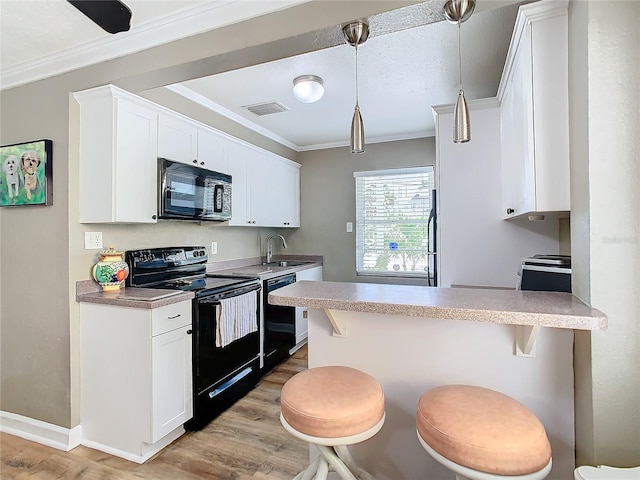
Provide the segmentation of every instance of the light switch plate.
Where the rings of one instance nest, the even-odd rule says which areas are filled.
[[[211,254],[213,255],[217,254],[217,242],[212,242],[211,245]]]
[[[353,231],[353,223],[351,222],[347,222],[346,225],[346,232],[348,233],[352,233]]]
[[[103,241],[102,232],[85,232],[85,249],[103,249]]]

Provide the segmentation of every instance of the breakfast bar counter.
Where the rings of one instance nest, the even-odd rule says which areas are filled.
[[[502,392],[521,402],[536,414],[544,424],[552,446],[553,468],[548,478],[572,478],[575,454],[573,343],[574,330],[592,330],[595,336],[607,327],[607,316],[567,293],[465,288],[442,288],[354,283],[301,281],[269,293],[269,302],[278,305],[305,307],[308,311],[309,327],[308,368],[329,365],[344,365],[357,368],[373,376],[382,384],[385,395],[386,422],[381,431],[374,437],[351,448],[356,461],[379,480],[411,480],[419,478],[451,478],[451,474],[432,459],[418,443],[415,428],[415,415],[419,397],[430,388],[446,384],[465,384],[482,386]]]
[[[284,290],[280,289],[270,294],[269,299],[272,304],[287,306],[305,306],[309,308],[398,315],[444,319],[453,319],[506,324],[590,330],[607,329],[607,318],[603,313],[586,305],[574,296],[567,293],[493,289],[455,288],[441,288],[379,284],[331,282],[309,282],[301,281]]]

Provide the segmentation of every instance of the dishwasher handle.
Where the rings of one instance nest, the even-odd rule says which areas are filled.
[[[266,289],[268,292],[291,284],[296,282],[296,274],[290,274],[283,276],[279,277],[270,279],[266,281]]]

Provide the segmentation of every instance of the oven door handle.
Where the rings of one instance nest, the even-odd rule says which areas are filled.
[[[211,295],[212,298],[206,297],[207,296],[198,299],[198,302],[204,304],[216,305],[220,305],[220,299],[231,298],[260,290],[261,288],[260,284],[257,284],[252,287],[248,289],[242,289],[239,293],[230,295],[220,294],[223,296],[215,295]],[[231,292],[224,292],[227,293],[233,293]]]

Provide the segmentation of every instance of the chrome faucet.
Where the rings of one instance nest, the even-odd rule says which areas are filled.
[[[271,240],[275,237],[279,237],[282,241],[283,248],[287,248],[286,240],[285,239],[282,235],[278,234],[272,234],[268,238],[267,237],[265,251],[266,249],[266,262],[267,264],[271,263],[273,253]]]

